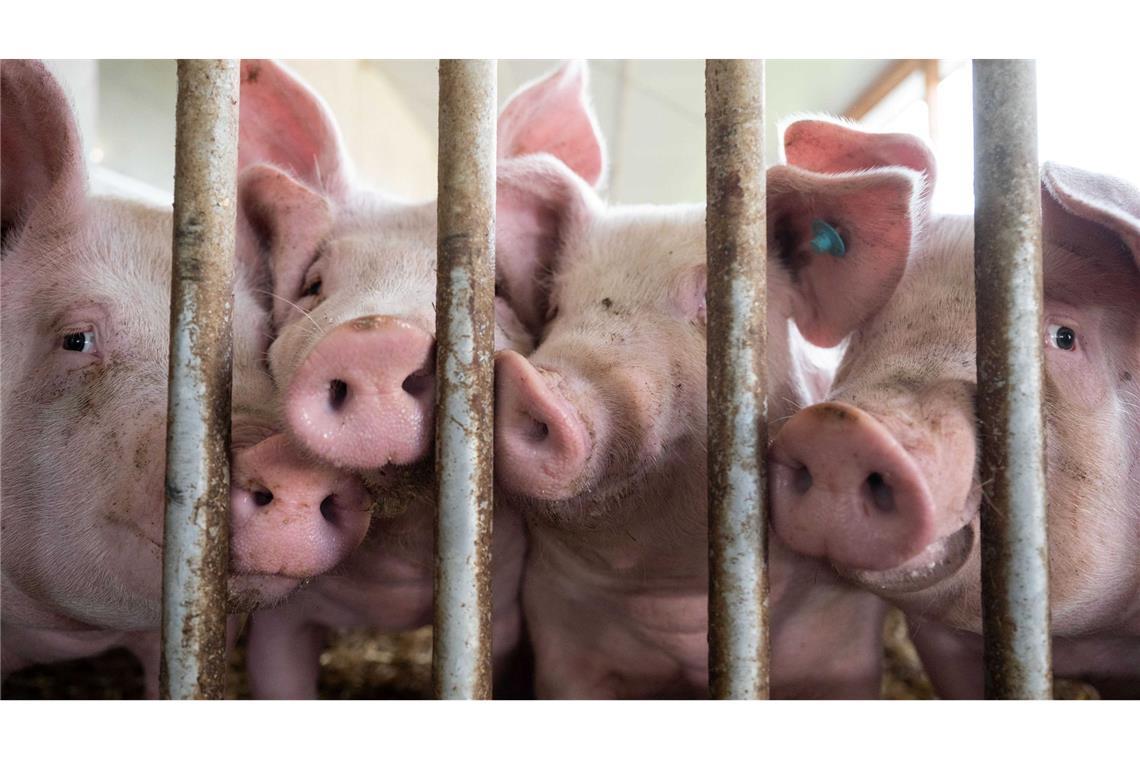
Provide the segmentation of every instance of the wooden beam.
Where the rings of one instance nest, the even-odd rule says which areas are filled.
[[[922,68],[926,59],[900,59],[891,65],[868,87],[858,96],[844,112],[843,116],[849,119],[856,120],[861,119],[892,92],[896,88],[912,74]]]

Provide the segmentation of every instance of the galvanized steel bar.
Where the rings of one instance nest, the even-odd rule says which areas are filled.
[[[769,645],[767,599],[767,504],[766,225],[766,177],[764,159],[764,63],[760,61],[706,61],[707,286],[710,591],[709,599],[710,691],[714,698],[768,698]]]
[[[493,496],[493,438],[494,234],[496,191],[496,63],[492,60],[443,60],[439,68],[438,259],[437,301],[437,427],[436,480],[438,489],[433,648],[433,687],[436,698],[486,699],[491,697],[491,600],[490,567]]]
[[[232,281],[235,244],[239,69],[237,60],[179,60],[178,69],[177,125],[174,200],[173,252],[162,617],[161,693],[165,699],[223,698],[225,678],[226,585],[228,550]]]
[[[983,617],[987,698],[1047,699],[1052,697],[1043,419],[1041,197],[1037,151],[1035,71],[1032,61],[974,61],[975,235],[978,413],[981,436],[980,477],[983,487],[981,526]]]

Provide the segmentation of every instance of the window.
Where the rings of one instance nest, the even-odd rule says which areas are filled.
[[[1039,160],[1051,160],[1115,176],[1140,186],[1140,151],[1135,148],[1135,125],[1140,122],[1140,100],[1126,93],[1128,76],[1101,61],[1058,58],[1037,61]],[[973,162],[972,81],[970,61],[941,60],[928,70],[925,61],[901,62],[895,71],[906,73],[899,82],[873,103],[856,103],[857,111],[848,114],[872,130],[910,132],[924,138],[934,147],[939,171],[933,203],[935,211],[943,213],[973,213]],[[927,70],[932,72],[927,86]]]

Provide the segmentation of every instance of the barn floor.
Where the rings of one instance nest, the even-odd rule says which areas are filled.
[[[375,635],[354,631],[336,635],[321,658],[322,669],[319,687],[321,697],[329,699],[423,699],[431,697],[431,629],[425,628],[410,633],[395,635]],[[139,699],[143,696],[142,671],[137,661],[124,650],[115,650],[99,657],[46,666],[37,666],[11,675],[3,684],[1,694],[4,699]],[[895,610],[888,617],[884,632],[885,665],[881,692],[884,699],[933,699],[933,691],[907,635],[904,617]],[[227,697],[234,699],[249,698],[244,669],[244,640],[240,640],[231,660]],[[1092,687],[1082,683],[1059,680],[1055,688],[1056,697],[1062,699],[1095,699],[1099,696]]]

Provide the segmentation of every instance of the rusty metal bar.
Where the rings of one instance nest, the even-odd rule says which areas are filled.
[[[981,436],[980,477],[983,487],[981,526],[983,621],[986,672],[985,691],[987,698],[1049,699],[1052,695],[1043,421],[1041,196],[1037,152],[1035,67],[1032,61],[980,61],[974,61],[975,235],[978,413]]]
[[[439,68],[438,259],[437,301],[437,430],[436,479],[438,492],[434,589],[433,686],[436,698],[485,699],[491,696],[491,600],[490,567],[493,497],[493,434],[494,234],[496,191],[496,62],[492,60],[443,60]]]
[[[235,242],[239,71],[237,60],[179,60],[178,81],[168,415],[162,623],[161,695],[173,699],[223,698],[225,678],[226,581],[228,556],[230,404],[232,352],[232,289]]]
[[[710,559],[709,631],[710,692],[714,698],[768,698],[769,643],[767,601],[767,505],[766,224],[766,177],[764,159],[764,63],[760,61],[706,61],[707,260],[709,523]]]

